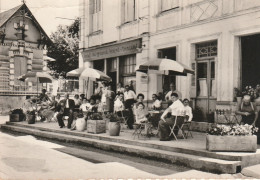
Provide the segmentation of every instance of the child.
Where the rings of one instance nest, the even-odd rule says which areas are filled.
[[[137,103],[136,116],[136,124],[140,124],[148,121],[147,117],[148,113],[146,109],[145,110],[145,106],[142,102],[138,102],[140,103]]]
[[[185,121],[191,122],[190,121],[192,120],[193,116],[191,107],[189,105],[189,100],[188,99],[184,99],[183,101],[184,107],[183,109],[185,113]]]

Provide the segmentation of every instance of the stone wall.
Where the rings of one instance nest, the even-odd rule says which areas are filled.
[[[21,95],[19,96],[0,96],[0,115],[4,115],[8,114],[11,109],[20,108],[21,108],[23,103],[25,99],[25,95]]]

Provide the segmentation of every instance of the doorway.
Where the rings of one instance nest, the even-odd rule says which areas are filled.
[[[241,37],[241,41],[242,61],[242,75],[241,73],[242,81],[242,89],[243,89],[247,86],[257,87],[255,86],[260,83],[260,73],[259,69],[260,65],[260,34],[256,34],[258,35],[253,35]]]
[[[201,44],[196,44],[196,107],[197,107],[201,110],[203,117],[202,121],[206,121],[204,120],[210,121],[210,122],[214,120],[213,116],[216,106],[216,78],[215,80],[216,72],[216,62],[215,60],[217,56],[217,41],[209,41],[211,42],[199,43]]]
[[[158,52],[158,58],[163,58],[170,59],[176,61],[176,47],[170,47],[172,48],[159,49]],[[170,75],[163,75],[162,78],[163,94],[166,95],[166,93],[170,91],[170,86],[168,86],[172,83],[176,86],[176,76]]]

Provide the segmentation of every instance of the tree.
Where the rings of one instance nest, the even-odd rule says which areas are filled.
[[[58,26],[56,31],[51,34],[50,38],[52,42],[48,47],[48,51],[47,55],[52,58],[56,59],[56,61],[48,63],[48,66],[51,71],[51,74],[57,77],[61,76],[66,77],[66,73],[74,69],[78,68],[78,59],[79,37],[79,27],[80,19],[78,18],[69,26],[64,26],[60,25]]]

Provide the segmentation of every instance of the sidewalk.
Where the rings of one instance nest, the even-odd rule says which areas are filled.
[[[24,179],[28,180],[41,179],[87,179],[110,178],[114,179],[121,178],[125,179],[127,178],[131,178],[135,179],[140,178],[210,178],[218,179],[229,178],[245,178],[240,174],[233,175],[225,174],[220,175],[209,173],[193,170],[166,176],[157,176],[151,173],[147,173],[127,165],[115,162],[109,163],[94,164],[60,152],[56,151],[50,148],[58,148],[55,144],[43,142],[35,143],[33,140],[29,143],[19,138],[0,133],[0,142],[2,146],[0,150],[0,179]]]

